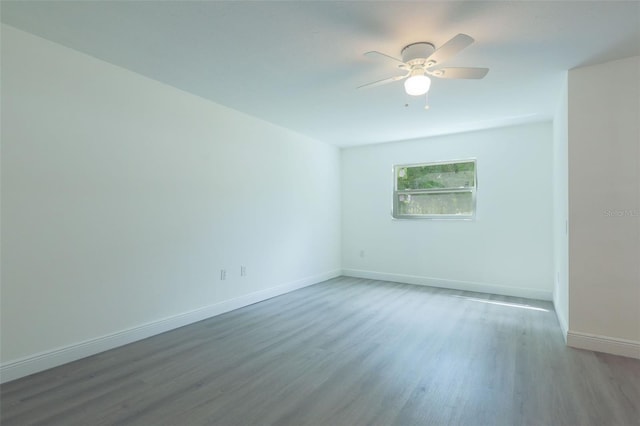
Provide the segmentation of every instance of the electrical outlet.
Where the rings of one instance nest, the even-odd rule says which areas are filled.
[[[246,277],[246,268],[245,266],[241,266],[240,269],[240,276],[244,277],[245,275]]]
[[[222,280],[226,280],[226,271],[225,269],[221,269],[220,274],[220,279]]]

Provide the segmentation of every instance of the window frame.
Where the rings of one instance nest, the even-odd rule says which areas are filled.
[[[478,173],[477,168],[478,166],[476,157],[463,159],[407,164],[396,164],[392,166],[393,190],[393,196],[391,213],[393,220],[455,220],[472,221],[476,219],[477,205]],[[474,187],[469,187],[447,188],[425,189],[398,190],[398,171],[402,168],[420,167],[462,163],[470,163],[474,163]],[[472,211],[470,215],[447,214],[399,214],[399,194],[427,194],[450,193],[455,193],[457,192],[470,192],[472,197]]]

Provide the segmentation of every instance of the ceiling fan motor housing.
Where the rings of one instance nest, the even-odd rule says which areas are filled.
[[[401,53],[403,62],[410,65],[424,65],[426,62],[428,57],[435,51],[435,47],[433,44],[426,42],[419,42],[408,45],[402,49]]]

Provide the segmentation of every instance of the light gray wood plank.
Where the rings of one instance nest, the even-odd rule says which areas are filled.
[[[565,347],[552,306],[549,302],[352,278],[341,277],[3,385],[0,390],[0,424],[4,425],[297,425],[639,425],[640,414],[640,361]]]

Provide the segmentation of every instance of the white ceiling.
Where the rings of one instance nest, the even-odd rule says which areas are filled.
[[[640,1],[532,1],[457,2],[355,1],[1,1],[2,22],[235,109],[337,146],[347,146],[392,141],[549,119],[555,111],[565,70],[640,54]],[[430,111],[423,110],[424,97],[414,98],[404,94],[401,81],[370,89],[355,89],[360,85],[398,73],[391,64],[364,58],[363,53],[374,49],[398,57],[404,45],[426,40],[438,47],[458,33],[466,33],[477,41],[445,65],[491,68],[484,80],[433,80],[429,97]]]

